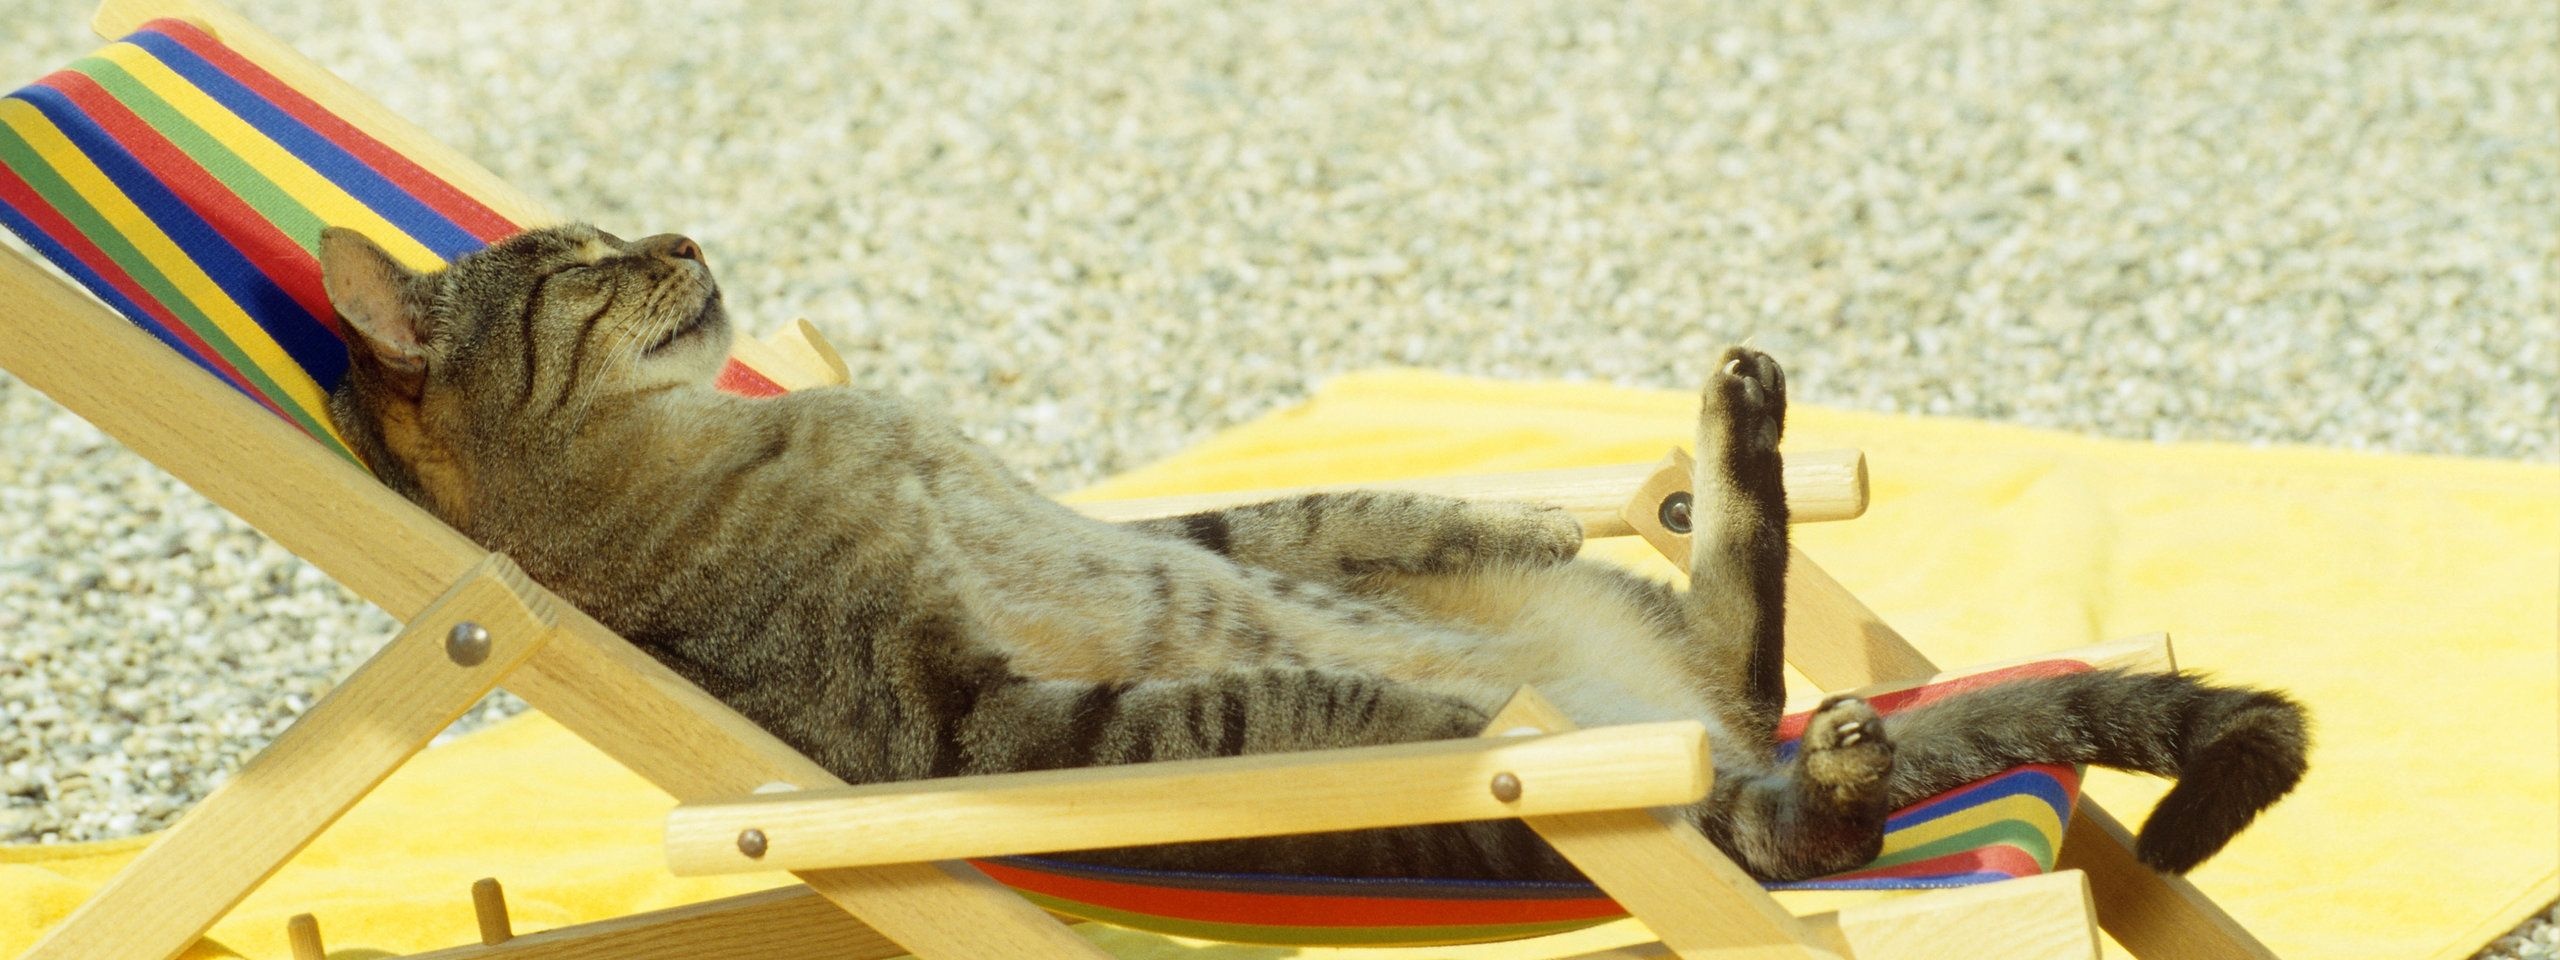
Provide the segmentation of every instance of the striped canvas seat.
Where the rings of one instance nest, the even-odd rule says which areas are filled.
[[[0,101],[0,222],[103,301],[190,361],[352,461],[326,416],[324,397],[348,363],[336,321],[321,288],[314,246],[325,224],[358,228],[413,268],[427,269],[517,231],[520,227],[188,23],[163,20]],[[1540,935],[1605,922],[1625,913],[1590,885],[1409,881],[1109,870],[1038,858],[983,861],[986,871],[1052,910],[1117,924],[1231,941],[1294,944],[1447,944]],[[1882,858],[1858,870],[1789,887],[1935,887],[2009,878],[2048,870],[2077,794],[2078,774],[2067,767],[2024,767],[1914,805],[1894,815]],[[1981,683],[2087,666],[2057,661],[1876,699],[1887,713]],[[733,363],[720,382],[734,392],[770,396],[781,389],[752,369]]]

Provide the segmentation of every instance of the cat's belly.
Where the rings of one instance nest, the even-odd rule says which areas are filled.
[[[1519,686],[1528,685],[1586,726],[1694,718],[1708,725],[1712,736],[1721,738],[1726,728],[1721,715],[1732,705],[1711,702],[1697,681],[1694,643],[1634,603],[1614,580],[1625,575],[1579,562],[1562,566],[1485,571],[1461,576],[1404,576],[1382,584],[1395,598],[1424,615],[1471,627],[1485,638],[1481,647],[1446,667],[1444,676],[1398,678],[1481,698],[1494,688],[1504,697]]]

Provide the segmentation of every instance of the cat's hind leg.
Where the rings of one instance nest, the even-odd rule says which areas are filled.
[[[1883,722],[1869,704],[1854,696],[1834,696],[1816,709],[1792,761],[1765,771],[1719,769],[1715,789],[1702,808],[1699,824],[1711,839],[1755,876],[1767,880],[1795,880],[1846,870],[1875,859],[1882,846],[1895,751]]]
[[[1783,638],[1788,519],[1779,446],[1786,407],[1785,378],[1779,365],[1764,353],[1744,347],[1732,347],[1723,352],[1703,391],[1697,429],[1692,501],[1683,519],[1674,508],[1665,519],[1676,530],[1684,518],[1691,538],[1686,604],[1695,664],[1708,697],[1743,706],[1737,713],[1757,740],[1773,732],[1784,703]]]

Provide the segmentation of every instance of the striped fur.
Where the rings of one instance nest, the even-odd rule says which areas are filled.
[[[1051,503],[939,417],[879,392],[827,388],[756,401],[712,390],[730,335],[712,274],[691,242],[671,235],[631,242],[575,225],[519,235],[430,274],[414,274],[357,234],[332,230],[321,243],[327,291],[358,346],[331,407],[351,447],[385,479],[852,783],[1474,736],[1509,689],[1533,682],[1586,724],[1687,716],[1708,725],[1719,770],[1717,793],[1692,813],[1715,841],[1764,878],[1796,878],[1849,868],[1874,855],[1887,809],[2019,762],[2088,762],[2186,776],[2144,836],[2156,864],[2179,870],[2210,853],[2299,777],[2304,740],[2301,711],[2277,695],[2210,687],[2187,677],[2107,674],[2011,684],[1896,716],[1894,737],[1862,702],[1827,704],[1790,760],[1775,756],[1787,523],[1777,450],[1785,406],[1783,373],[1761,353],[1727,350],[1702,397],[1691,589],[1679,590],[1574,558],[1580,530],[1556,510],[1389,492],[1322,495],[1114,527]],[[1484,823],[1112,851],[1085,858],[1120,865],[1356,876],[1570,878],[1572,869],[1516,823]]]

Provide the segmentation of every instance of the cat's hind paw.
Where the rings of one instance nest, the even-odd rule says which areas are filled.
[[[1824,797],[1844,807],[1882,802],[1892,767],[1894,751],[1881,717],[1864,699],[1840,694],[1825,700],[1815,711],[1800,742],[1799,763],[1808,782]]]
[[[1777,472],[1773,458],[1782,434],[1787,401],[1785,377],[1778,363],[1763,352],[1737,345],[1723,350],[1702,394],[1696,455],[1703,472],[1722,464],[1745,489],[1757,486],[1756,481],[1775,481]]]

